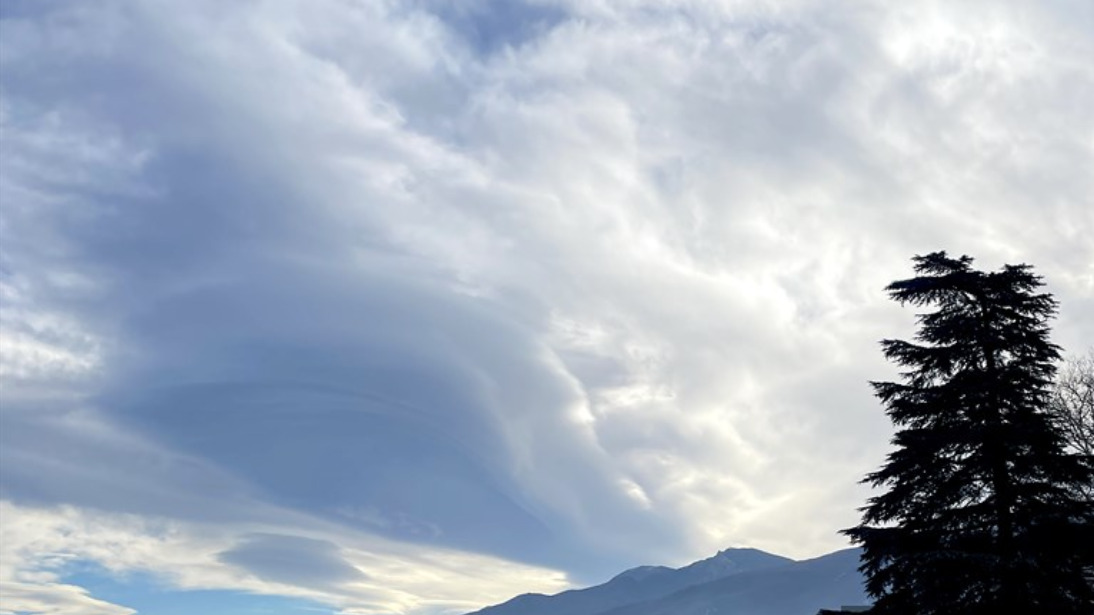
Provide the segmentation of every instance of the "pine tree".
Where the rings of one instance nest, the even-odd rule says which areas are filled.
[[[1094,477],[1088,458],[1070,454],[1046,409],[1059,348],[1050,342],[1048,323],[1058,305],[1050,295],[1036,292],[1043,283],[1028,265],[1006,266],[994,273],[975,270],[969,257],[952,258],[941,252],[914,257],[916,277],[888,285],[889,296],[903,305],[938,308],[919,315],[915,341],[883,340],[885,357],[906,368],[901,381],[871,383],[897,429],[886,463],[862,481],[884,491],[868,500],[859,526],[842,531],[863,548],[862,567],[877,615],[960,615],[1014,613],[1057,615],[1091,615],[1094,611],[1094,595],[1082,572],[1094,546],[1092,505],[1077,495],[1074,486]]]

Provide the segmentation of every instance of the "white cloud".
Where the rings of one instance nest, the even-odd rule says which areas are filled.
[[[0,614],[7,615],[31,614],[38,615],[66,614],[71,615],[130,615],[137,612],[132,609],[102,601],[89,596],[84,589],[76,586],[56,583],[34,583],[0,582],[0,593],[4,598],[4,604],[0,608]]]
[[[133,613],[131,609],[99,601],[80,588],[60,582],[74,563],[94,563],[122,579],[134,572],[148,573],[179,590],[229,590],[309,599],[351,613],[440,613],[471,609],[525,591],[557,592],[567,586],[566,577],[561,573],[470,553],[400,544],[313,521],[308,529],[300,527],[209,525],[168,519],[114,514],[70,507],[33,508],[0,501],[0,517],[5,521],[0,531],[0,586],[3,590],[4,613],[77,613],[84,615]],[[242,558],[225,558],[225,554],[244,547],[256,530],[294,548],[280,551],[282,565],[299,569],[268,577],[269,564]],[[330,544],[333,550],[321,557],[359,573],[316,584],[308,581],[323,570],[325,562],[309,551],[310,544]],[[286,529],[294,534],[275,533]]]

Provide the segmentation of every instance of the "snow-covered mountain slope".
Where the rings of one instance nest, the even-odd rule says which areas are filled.
[[[821,608],[834,608],[844,604],[866,604],[861,575],[856,571],[859,550],[847,550],[800,562],[754,549],[727,549],[712,557],[678,569],[656,566],[644,566],[625,571],[604,584],[580,590],[572,590],[552,596],[525,594],[499,605],[485,608],[473,615],[813,615]]]
[[[870,603],[864,592],[862,575],[857,571],[860,550],[850,549],[810,560],[795,562],[775,568],[737,572],[710,582],[692,586],[661,598],[622,606],[599,615],[815,615],[820,608],[838,609],[841,605],[864,605]]]

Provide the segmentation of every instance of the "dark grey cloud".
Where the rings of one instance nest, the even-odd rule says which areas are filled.
[[[561,5],[551,2],[521,0],[512,2],[496,3],[485,0],[473,0],[469,2],[454,3],[434,0],[423,0],[412,4],[436,16],[462,40],[478,54],[489,55],[508,49],[512,50],[537,39],[567,18],[567,13]]]
[[[356,568],[340,556],[338,546],[328,541],[272,534],[255,534],[246,537],[243,543],[220,554],[219,560],[240,567],[265,580],[276,582],[309,586],[327,587],[367,579],[367,574]]]
[[[527,335],[468,300],[433,292],[389,274],[373,276],[358,270],[351,276],[322,279],[330,269],[295,271],[287,266],[268,273],[252,266],[246,279],[169,298],[169,303],[150,305],[133,317],[127,347],[139,349],[132,368],[123,371],[99,404],[128,424],[177,449],[231,469],[279,503],[336,515],[339,510],[378,507],[387,515],[408,517],[413,523],[389,523],[370,529],[409,540],[428,540],[467,548],[479,545],[514,558],[541,555],[558,538],[524,507],[519,489],[505,469],[511,461],[490,389],[514,387],[545,412],[566,401],[572,392],[552,382],[554,375],[527,358]]]
[[[109,78],[69,81],[66,99],[53,100],[50,80],[32,71],[12,75],[24,113],[8,124],[17,140],[47,124],[65,139],[95,147],[104,132],[115,148],[84,159],[32,143],[20,149],[27,171],[14,176],[7,189],[44,191],[61,198],[48,225],[38,225],[42,212],[16,212],[37,235],[25,235],[5,253],[16,276],[49,265],[41,260],[49,248],[63,253],[57,265],[102,285],[73,297],[41,283],[30,290],[38,306],[78,312],[86,328],[109,331],[112,340],[91,403],[98,419],[186,458],[199,459],[247,485],[247,494],[351,525],[362,523],[344,511],[377,510],[363,528],[393,538],[470,549],[587,572],[615,567],[613,551],[599,552],[590,533],[571,534],[567,525],[580,508],[602,514],[629,507],[624,496],[602,488],[615,480],[595,446],[567,432],[567,407],[582,403],[580,391],[551,358],[525,314],[497,301],[473,297],[453,283],[450,272],[399,247],[375,221],[399,194],[363,188],[343,203],[324,201],[323,187],[296,184],[299,175],[278,173],[282,163],[310,165],[308,145],[281,134],[261,135],[263,121],[239,113],[229,91],[189,91],[177,99],[178,76],[161,68],[202,62],[169,45],[153,45],[146,57],[119,65],[75,54],[69,72],[110,72]],[[175,33],[154,31],[168,25],[123,7],[107,44],[125,48]],[[564,512],[548,495],[528,493],[528,484],[556,471],[575,499]],[[65,178],[92,174],[125,158],[141,159],[104,191]],[[57,430],[31,428],[37,421],[21,414],[14,418],[31,438],[20,450],[54,446]],[[392,134],[361,143],[378,156],[408,156]],[[162,512],[158,504],[115,493],[114,505],[128,512]],[[674,531],[655,519],[636,519],[635,532],[668,538]],[[34,481],[10,480],[7,493],[17,499],[31,497]],[[137,472],[119,472],[121,484],[144,484]],[[130,113],[132,87],[140,88],[141,111]],[[47,165],[59,169],[56,180],[31,173]],[[71,493],[71,500],[100,506],[101,498]],[[31,46],[49,42],[25,32]],[[355,218],[348,226],[339,217],[347,211]]]

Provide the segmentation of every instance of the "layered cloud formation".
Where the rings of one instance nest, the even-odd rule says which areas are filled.
[[[127,613],[64,580],[71,560],[152,574],[181,589],[225,589],[306,598],[348,613],[457,613],[522,592],[596,581],[635,563],[683,563],[730,545],[749,545],[802,558],[843,546],[835,530],[853,524],[865,493],[856,483],[887,451],[888,426],[865,381],[893,376],[875,341],[910,334],[913,314],[887,302],[881,288],[910,273],[909,256],[939,249],[974,255],[983,267],[1029,261],[1063,303],[1055,340],[1075,352],[1094,341],[1094,122],[1094,13],[1083,3],[915,3],[611,2],[100,1],[71,3],[12,0],[0,5],[0,297],[3,301],[0,582],[8,611]]]

